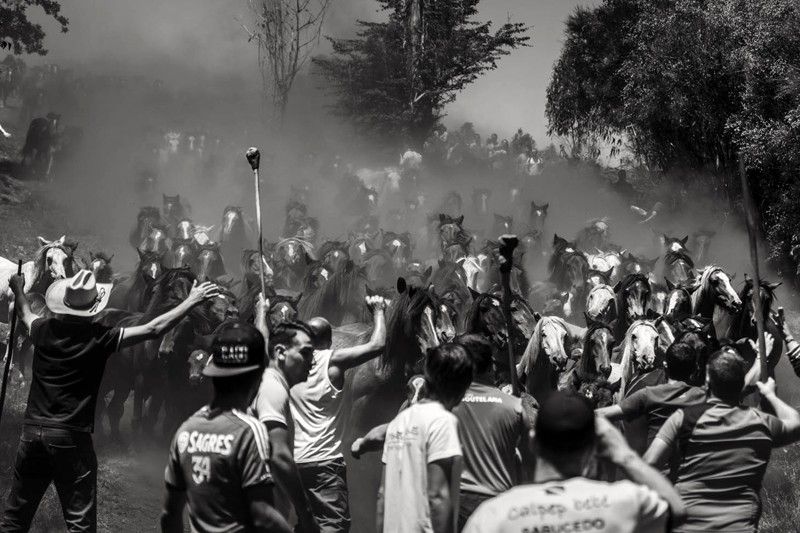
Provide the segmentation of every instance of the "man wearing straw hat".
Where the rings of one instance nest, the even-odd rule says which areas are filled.
[[[52,283],[46,294],[46,304],[53,318],[43,318],[34,313],[23,291],[24,277],[19,275],[11,278],[10,283],[20,321],[28,330],[34,349],[31,386],[15,463],[13,480],[0,523],[0,532],[27,531],[47,487],[53,482],[60,500],[68,532],[96,531],[96,504],[97,462],[91,436],[98,392],[108,357],[122,348],[160,337],[187,315],[192,308],[217,295],[218,288],[212,283],[195,284],[184,302],[144,325],[124,328],[105,326],[92,319],[107,306],[112,284],[97,283],[91,270],[81,270],[74,277]]]

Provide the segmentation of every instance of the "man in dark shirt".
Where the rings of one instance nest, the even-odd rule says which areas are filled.
[[[97,462],[91,436],[98,392],[107,358],[120,348],[160,337],[179,322],[193,307],[217,295],[217,287],[211,283],[195,284],[186,300],[170,311],[143,325],[127,328],[110,327],[94,322],[92,318],[106,308],[112,285],[97,283],[91,271],[81,270],[74,277],[52,283],[46,294],[47,306],[54,318],[41,318],[33,312],[24,292],[24,276],[13,276],[10,281],[19,319],[27,328],[34,346],[31,387],[14,468],[14,476],[0,525],[4,533],[28,530],[45,490],[53,481],[62,506],[68,532],[96,531],[96,502]]]
[[[220,531],[231,532],[254,531],[276,533],[287,533],[291,531],[287,523],[274,507],[273,482],[269,469],[270,449],[266,428],[255,418],[244,413],[256,394],[265,365],[265,340],[255,327],[246,323],[231,322],[218,332],[213,342],[211,361],[202,373],[213,380],[214,396],[210,404],[202,408],[181,425],[174,437],[165,474],[165,497],[161,520],[162,532],[183,532],[183,510],[188,500],[191,531]]]
[[[463,466],[460,482],[460,494],[458,520],[458,531],[462,530],[470,516],[481,503],[516,486],[522,481],[520,473],[520,454],[529,451],[528,436],[533,424],[523,408],[520,398],[508,395],[492,384],[492,345],[482,335],[468,334],[456,338],[455,342],[464,347],[473,363],[474,377],[461,402],[452,411],[458,421],[458,433],[462,448]]]
[[[599,409],[596,412],[612,421],[620,420],[631,421],[643,417],[647,419],[647,430],[646,445],[650,445],[664,422],[678,409],[703,403],[707,397],[704,389],[687,384],[697,364],[695,353],[691,346],[681,343],[673,343],[666,351],[667,383],[645,387],[624,398],[619,404]]]

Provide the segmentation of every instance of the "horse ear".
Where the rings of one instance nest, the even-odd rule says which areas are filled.
[[[461,215],[455,219],[455,221],[459,226],[463,224],[464,219],[464,215]]]
[[[144,258],[145,254],[141,249],[137,248],[137,252],[140,260],[141,260]]]
[[[430,278],[432,274],[433,270],[433,268],[434,267],[430,266],[424,271],[424,280],[426,280]]]
[[[689,237],[688,235],[687,235],[680,239],[680,243],[685,247],[686,243],[687,244]]]
[[[622,281],[619,281],[614,285],[613,290],[616,294],[620,290],[622,285]]]
[[[48,246],[50,243],[51,242],[41,236],[37,236],[37,239],[40,245],[43,246]]]
[[[439,217],[439,223],[443,225],[446,223],[447,217],[445,214],[441,214],[440,212]]]
[[[408,288],[406,280],[402,277],[398,277],[396,287],[398,294],[402,294],[406,292]]]
[[[770,290],[774,290],[781,286],[782,282],[767,282],[766,285]]]
[[[108,256],[106,260],[107,263],[111,263],[112,260],[115,254],[112,254]]]
[[[542,315],[538,312],[534,312],[533,315],[535,322],[537,322],[537,323],[542,319]]]
[[[669,291],[671,291],[675,290],[676,286],[676,285],[667,278],[665,278],[666,285]]]
[[[614,268],[612,267],[607,270],[603,272],[601,272],[606,278],[610,280],[613,273]]]
[[[480,296],[480,293],[472,288],[473,287],[468,287],[469,291],[474,301],[476,299]]]
[[[542,211],[546,214],[548,210],[549,204],[550,203],[545,203],[545,204],[541,206]]]

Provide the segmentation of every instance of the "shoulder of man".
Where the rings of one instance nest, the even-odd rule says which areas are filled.
[[[268,461],[270,457],[269,438],[265,426],[254,417],[238,410],[233,410],[231,413],[239,422],[242,429],[240,437],[239,447],[241,447],[249,440],[253,441],[260,457],[264,461]]]

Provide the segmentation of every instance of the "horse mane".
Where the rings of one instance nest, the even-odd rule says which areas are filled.
[[[473,297],[473,302],[468,309],[464,319],[465,333],[486,333],[481,327],[481,318],[483,315],[481,312],[481,307],[486,300],[499,300],[496,297],[489,293],[483,293]]]
[[[404,374],[406,365],[415,363],[423,357],[416,339],[420,328],[420,318],[427,306],[437,309],[438,299],[430,290],[410,285],[404,292],[400,293],[392,304],[390,315],[387,321],[386,347],[380,359],[382,369],[392,375]]]
[[[518,371],[523,371],[527,376],[537,375],[537,369],[540,370],[549,363],[547,358],[539,358],[539,352],[542,342],[542,330],[544,326],[554,323],[559,327],[565,331],[567,335],[575,336],[576,331],[576,327],[570,324],[560,317],[554,316],[544,316],[537,322],[532,335],[518,365]]]
[[[183,267],[166,269],[155,281],[151,289],[151,297],[144,313],[144,317],[155,317],[172,308],[178,305],[183,301],[183,297],[175,294],[172,290],[176,285],[176,281],[180,278],[185,278],[190,283],[196,280],[196,278],[189,268]]]
[[[700,308],[701,304],[707,305],[708,292],[711,290],[710,281],[711,276],[715,273],[722,270],[722,268],[716,265],[707,265],[702,271],[696,285],[696,289],[691,293],[692,309],[692,314],[700,314]]]
[[[346,312],[352,311],[363,303],[363,297],[366,285],[366,277],[362,268],[356,266],[353,262],[348,260],[344,268],[334,273],[322,284],[318,288],[301,300],[298,306],[298,312],[305,320],[317,316],[322,316],[330,320],[332,324],[339,325]],[[340,316],[334,316],[337,312]]]

